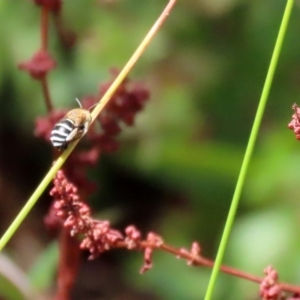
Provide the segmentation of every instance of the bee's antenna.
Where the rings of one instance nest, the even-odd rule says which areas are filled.
[[[78,103],[80,107],[81,109],[82,107],[82,106],[78,98],[75,98]]]
[[[88,111],[89,111],[93,108],[99,104],[99,102],[98,102],[94,104],[90,107],[89,107]]]

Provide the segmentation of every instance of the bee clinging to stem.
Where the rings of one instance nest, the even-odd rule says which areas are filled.
[[[87,131],[92,121],[92,117],[90,111],[94,107],[99,103],[97,103],[92,106],[87,110],[82,108],[81,102],[77,99],[76,100],[79,104],[80,108],[77,108],[70,111],[55,125],[51,133],[50,139],[52,143],[52,145],[60,151],[67,148],[69,143],[78,139],[82,137]]]

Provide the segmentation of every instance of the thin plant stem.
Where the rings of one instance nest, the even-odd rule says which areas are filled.
[[[42,8],[41,15],[41,49],[46,50],[47,50],[48,46],[48,30],[49,26],[48,22],[49,16],[49,11],[47,7],[43,6]]]
[[[170,0],[168,4],[158,19],[148,33],[137,49],[123,69],[107,91],[93,111],[92,114],[93,122],[97,116],[110,99],[113,94],[117,88],[126,77],[141,55],[145,50],[154,37],[156,33],[160,28],[169,14],[171,10],[175,4],[176,0]]]
[[[40,80],[44,97],[48,113],[50,113],[53,109],[52,103],[49,90],[48,81],[46,76],[45,76]]]
[[[163,243],[158,249],[166,252],[174,254],[178,258],[183,258],[188,261],[192,262],[192,265],[199,266],[212,267],[214,266],[214,262],[202,256],[196,256],[188,252],[183,252],[179,249],[165,243]],[[264,278],[260,277],[254,275],[228,266],[223,265],[219,268],[222,272],[240,278],[257,283],[261,283]],[[278,282],[278,284],[282,290],[292,293],[300,293],[300,286],[296,285],[292,285],[287,283],[282,282]],[[148,247],[152,247],[150,242],[141,242],[141,246],[144,248]],[[120,246],[126,248],[129,246],[125,243],[119,243]],[[152,248],[158,248],[155,244]]]
[[[277,65],[283,42],[287,29],[294,2],[294,0],[288,0],[286,6],[273,52],[260,99],[259,104],[249,139],[247,147],[243,161],[233,197],[227,219],[219,247],[215,262],[204,300],[210,300],[212,296],[213,291],[223,258],[228,241],[238,206],[241,193],[250,161],[258,134],[261,122],[270,90],[274,76],[275,70]]]
[[[176,2],[176,0],[170,0],[168,4],[158,19],[148,33],[123,69],[117,77],[113,83],[99,102],[100,104],[96,106],[92,113],[93,121],[108,102],[109,100],[120,84],[132,69],[134,65],[146,49],[166,19]],[[56,173],[60,169],[79,141],[79,139],[69,146],[67,150],[63,152],[59,158],[55,162],[39,185],[15,219],[3,235],[0,240],[0,252],[2,250],[31,210],[41,195],[45,190]]]

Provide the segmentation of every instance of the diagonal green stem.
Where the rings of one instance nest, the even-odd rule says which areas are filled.
[[[265,81],[262,92],[257,111],[251,132],[244,158],[242,164],[240,172],[233,197],[227,219],[219,247],[215,262],[205,296],[205,300],[210,300],[212,296],[213,291],[223,258],[227,244],[238,206],[241,193],[244,183],[249,164],[251,158],[261,122],[270,90],[283,42],[292,10],[294,0],[288,0],[286,6],[285,10],[279,31],[273,52],[271,60]]]
[[[131,70],[137,61],[149,45],[169,14],[176,2],[176,0],[170,0],[164,10],[141,43],[127,63],[105,94],[99,102],[100,102],[93,111],[92,113],[93,121],[108,102],[113,94],[121,83]],[[79,141],[79,139],[69,146],[67,150],[60,156],[46,175],[30,198],[9,227],[3,235],[0,240],[0,251],[1,251],[13,235],[35,204],[41,195],[43,193],[54,176],[64,163],[75,147]]]

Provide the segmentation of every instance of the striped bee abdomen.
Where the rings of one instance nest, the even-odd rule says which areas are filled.
[[[55,126],[51,133],[51,137],[50,139],[54,147],[59,149],[59,150],[68,148],[67,147],[69,142],[73,140],[74,138],[78,133],[78,129],[75,125],[73,121],[69,119],[63,119],[55,125]]]

